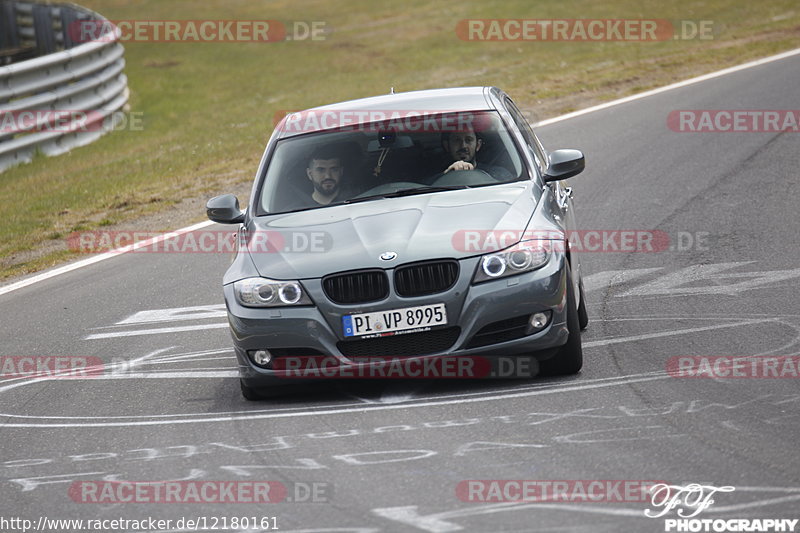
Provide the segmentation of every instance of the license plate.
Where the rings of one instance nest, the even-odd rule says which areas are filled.
[[[447,324],[446,308],[444,303],[428,305],[344,316],[342,319],[345,337],[350,337],[379,334],[426,327],[445,325]]]

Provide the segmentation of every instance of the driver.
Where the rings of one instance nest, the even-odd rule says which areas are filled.
[[[479,165],[475,158],[483,145],[483,141],[475,132],[471,127],[466,127],[462,130],[442,133],[442,145],[445,151],[454,162],[444,170],[444,174],[452,171],[469,170],[480,169],[497,179],[502,180],[513,178],[506,168],[487,165]]]

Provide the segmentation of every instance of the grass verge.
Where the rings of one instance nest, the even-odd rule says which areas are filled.
[[[87,146],[55,158],[41,157],[0,174],[0,280],[46,268],[75,256],[67,250],[66,238],[71,232],[98,229],[168,230],[203,219],[203,199],[222,192],[246,194],[265,143],[272,129],[274,113],[389,92],[453,86],[496,85],[507,91],[534,121],[797,47],[800,34],[800,10],[794,0],[743,3],[739,0],[678,1],[674,2],[611,0],[601,3],[585,0],[571,2],[514,0],[502,2],[475,0],[447,4],[413,0],[398,6],[364,0],[255,2],[251,0],[139,0],[84,0],[80,3],[114,20],[243,19],[283,21],[290,29],[294,21],[317,21],[326,27],[325,40],[266,43],[126,43],[127,74],[131,91],[131,110],[142,114],[142,131],[116,131]],[[460,40],[455,31],[459,19],[526,18],[544,19],[597,18],[654,19],[712,21],[713,40],[667,40],[659,42],[493,42]]]

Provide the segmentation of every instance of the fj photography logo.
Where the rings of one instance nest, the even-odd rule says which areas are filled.
[[[127,20],[82,20],[71,23],[66,30],[73,41],[81,43],[96,41],[146,42],[164,43],[169,42],[200,43],[207,42],[244,43],[270,43],[286,41],[319,41],[326,40],[330,32],[325,21],[295,21],[285,22],[276,20],[155,20],[131,19]]]
[[[717,519],[695,518],[715,504],[715,500],[724,494],[735,492],[735,486],[718,486],[696,483],[684,485],[672,485],[664,483],[652,487],[650,500],[651,508],[644,510],[644,515],[650,518],[661,518],[675,514],[679,518],[664,518],[664,529],[668,532],[736,532],[795,531],[798,519],[774,519],[770,518],[742,519]]]
[[[713,40],[716,32],[714,21],[708,20],[626,19],[464,19],[458,22],[455,31],[460,39],[468,41],[517,41],[584,42],[621,41],[628,42],[652,42],[672,40]]]
[[[327,482],[295,482],[287,483],[276,481],[223,481],[215,480],[131,481],[85,480],[72,482],[68,490],[68,495],[74,502],[84,504],[109,504],[132,503],[155,504],[257,504],[280,503],[330,503],[333,492],[333,485]]]

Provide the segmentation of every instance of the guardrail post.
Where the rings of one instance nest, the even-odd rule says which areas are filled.
[[[72,37],[77,34],[77,29],[78,21],[80,20],[75,10],[61,8],[60,13],[64,49],[69,49],[76,45],[76,41]]]
[[[19,45],[19,40],[16,16],[16,10],[13,3],[2,2],[0,5],[0,48],[17,48]]]
[[[50,5],[34,5],[32,10],[34,31],[39,55],[45,55],[53,53],[56,50],[51,9]]]

